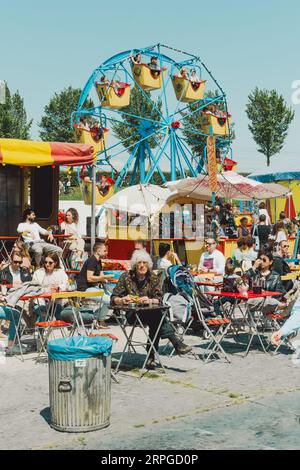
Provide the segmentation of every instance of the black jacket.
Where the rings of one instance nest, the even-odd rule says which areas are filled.
[[[1,271],[0,272],[0,281],[9,284],[13,284],[13,278],[9,268],[9,266],[8,266]],[[20,269],[21,273],[21,281],[23,282],[27,282],[32,280],[32,276],[29,270],[26,268],[21,267]]]
[[[287,293],[281,281],[280,276],[279,274],[272,270],[271,270],[269,274],[267,274],[269,275],[264,277],[266,283],[266,290],[268,291],[275,292],[279,292],[283,294]],[[252,288],[252,285],[254,278],[262,278],[263,276],[261,274],[260,270],[256,269],[255,272],[252,268],[246,272],[246,276],[248,277],[250,287]]]

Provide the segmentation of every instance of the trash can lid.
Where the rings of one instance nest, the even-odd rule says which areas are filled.
[[[93,337],[81,336],[74,336],[76,337],[54,339],[48,343],[48,355],[51,359],[63,361],[72,361],[77,359],[81,359],[98,356],[102,354],[105,356],[109,356],[111,352],[113,342],[111,338],[98,336]]]

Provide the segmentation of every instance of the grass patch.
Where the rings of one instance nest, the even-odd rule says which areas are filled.
[[[80,187],[72,187],[70,193],[66,194],[60,194],[59,199],[59,200],[63,201],[64,200],[83,200],[82,193]]]

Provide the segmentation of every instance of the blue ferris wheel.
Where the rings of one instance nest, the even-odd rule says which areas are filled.
[[[125,51],[117,54],[100,64],[93,72],[82,90],[77,109],[72,115],[72,125],[79,130],[78,140],[83,143],[93,143],[97,152],[97,168],[108,167],[117,173],[114,190],[121,189],[127,175],[131,175],[129,185],[152,182],[155,175],[159,175],[162,183],[192,176],[205,172],[206,154],[206,140],[208,136],[214,135],[218,157],[221,163],[229,152],[232,138],[232,125],[224,91],[207,67],[198,56],[162,44]],[[92,129],[82,129],[85,118],[98,123],[101,132],[96,139]],[[86,103],[88,98],[96,99],[97,105],[89,108]],[[201,153],[193,151],[199,141],[203,142]],[[132,104],[138,95],[140,106],[138,112]],[[123,138],[114,130],[123,125]],[[143,106],[148,111],[143,113]],[[118,164],[121,169],[116,171]]]

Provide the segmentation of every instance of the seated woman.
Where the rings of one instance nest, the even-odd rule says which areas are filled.
[[[271,251],[260,251],[258,258],[254,263],[253,267],[245,273],[249,281],[250,288],[253,288],[254,284],[258,283],[263,286],[263,290],[273,292],[278,292],[282,294],[282,297],[278,296],[272,297],[251,299],[248,301],[248,305],[251,311],[262,309],[262,313],[266,314],[271,312],[272,314],[278,307],[283,308],[287,305],[284,296],[286,292],[282,284],[280,277],[276,272],[272,270],[273,259],[273,255]]]
[[[42,268],[36,270],[31,281],[35,282],[44,288],[45,293],[49,293],[61,291],[63,292],[67,290],[68,282],[68,277],[64,270],[60,266],[60,262],[57,253],[49,252],[45,257]],[[35,306],[34,310],[38,317],[38,321],[42,321],[42,320],[46,313],[46,302],[39,298],[39,302]],[[55,316],[59,321],[60,318],[60,313],[62,309],[62,304],[59,300],[56,305]]]
[[[189,77],[192,86],[194,90],[196,90],[198,89],[201,82],[201,81],[197,74],[195,69],[192,69],[191,73],[190,78]]]
[[[182,67],[179,72],[177,76],[179,78],[183,78],[187,80],[189,79],[189,75],[188,70],[184,67]]]
[[[80,124],[79,122],[78,128],[87,130],[88,132],[90,129],[87,118],[86,116],[81,116],[80,119]]]
[[[131,261],[131,270],[122,274],[111,296],[111,306],[122,308],[123,305],[127,305],[132,302],[132,298],[138,296],[139,298],[138,303],[145,304],[159,305],[162,301],[162,293],[159,287],[159,279],[152,271],[152,260],[148,253],[143,250],[136,250],[133,254]],[[178,354],[187,354],[192,348],[183,343],[175,334],[174,330],[166,318],[162,324],[153,346],[157,350],[160,338],[167,338],[170,340]],[[142,321],[149,326],[149,338],[153,340],[162,317],[162,306],[158,306],[157,310],[143,310],[139,315]],[[152,369],[155,367],[155,360],[154,353],[152,350],[146,365],[147,368]],[[133,310],[126,313],[128,321],[133,320],[135,314]]]
[[[75,252],[76,256],[75,258],[75,262],[82,262],[82,259],[84,251],[85,242],[81,235],[79,224],[79,216],[78,211],[74,208],[69,208],[65,216],[65,221],[61,225],[61,229],[65,231],[65,234],[70,235],[68,238],[68,242],[71,241],[68,247],[70,251]]]

